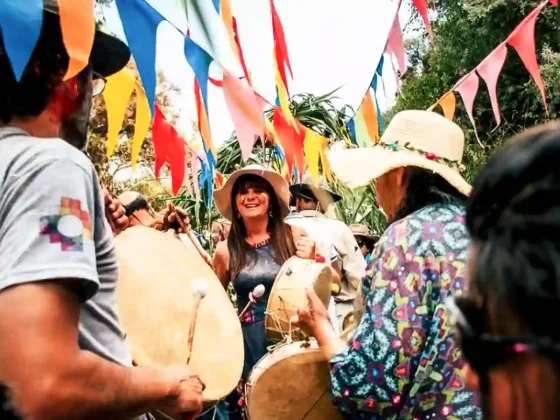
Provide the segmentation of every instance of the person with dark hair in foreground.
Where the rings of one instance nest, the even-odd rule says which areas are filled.
[[[299,310],[299,324],[315,337],[330,364],[334,402],[348,419],[399,419],[403,418],[482,419],[475,394],[466,389],[462,370],[464,362],[455,340],[445,308],[446,297],[463,293],[467,249],[469,239],[464,222],[464,203],[471,188],[459,173],[464,145],[464,134],[456,124],[435,113],[422,111],[406,111],[396,114],[376,147],[341,151],[330,156],[332,168],[340,179],[351,184],[363,185],[373,180],[378,202],[391,225],[385,231],[374,250],[360,294],[364,313],[356,313],[357,329],[351,339],[349,348],[333,331],[325,311],[313,290],[308,290],[309,308]]]
[[[16,82],[4,45],[0,41],[0,382],[3,386],[4,401],[0,401],[0,418],[49,419],[131,419],[157,409],[174,415],[195,414],[201,410],[203,385],[195,374],[185,365],[160,369],[134,367],[125,341],[126,335],[120,327],[115,305],[117,266],[113,236],[106,214],[106,205],[112,201],[102,190],[92,164],[83,152],[87,143],[88,122],[93,92],[93,78],[100,80],[122,69],[131,57],[126,45],[114,38],[97,31],[89,65],[75,77],[63,81],[69,61],[62,39],[57,6],[55,0],[44,0],[44,20],[41,35],[20,82]],[[117,214],[118,206],[113,201],[111,211]]]
[[[467,206],[467,226],[473,240],[470,248],[466,295],[449,302],[454,316],[461,348],[468,364],[467,383],[475,389],[480,390],[485,419],[508,420],[550,420],[560,418],[560,332],[556,322],[560,316],[560,165],[560,124],[556,123],[530,130],[511,140],[491,158],[481,171],[474,184],[472,195]]]

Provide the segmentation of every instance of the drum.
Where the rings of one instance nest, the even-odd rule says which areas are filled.
[[[268,339],[274,343],[281,341],[287,336],[299,338],[304,338],[299,332],[294,331],[290,321],[293,316],[297,315],[297,309],[308,305],[307,299],[306,288],[312,286],[322,302],[327,308],[331,295],[332,272],[328,265],[296,257],[292,257],[283,265],[274,282],[267,305],[265,320],[265,327]]]
[[[241,326],[236,313],[222,285],[212,270],[194,247],[188,247],[171,235],[140,226],[127,229],[116,238],[119,275],[116,291],[117,304],[120,320],[125,330],[129,347],[135,364],[156,367],[187,363],[189,355],[188,336],[196,305],[193,287],[201,281],[205,282],[207,293],[198,306],[192,352],[189,364],[206,385],[203,398],[208,402],[216,401],[228,395],[237,385],[242,373],[244,354]]]
[[[307,342],[300,341],[284,345],[267,355],[255,365],[246,383],[246,409],[250,420],[330,420],[343,419],[332,403],[329,366],[315,341]]]

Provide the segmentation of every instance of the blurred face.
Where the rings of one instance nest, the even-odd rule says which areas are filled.
[[[211,233],[211,238],[213,243],[216,244],[223,240],[222,228],[220,224],[217,223],[213,225]]]
[[[364,257],[368,255],[369,251],[369,250],[366,245],[364,238],[360,236],[355,236],[356,241],[359,247],[361,252]]]
[[[64,113],[61,120],[61,131],[60,136],[69,143],[80,150],[85,150],[87,146],[90,115],[92,107],[93,89],[92,71],[89,66],[76,76],[76,81],[72,79],[68,81],[70,91],[77,92],[77,96],[75,96],[72,102],[68,101],[68,106],[72,107],[71,112]]]
[[[253,219],[268,218],[268,214],[270,206],[270,197],[264,187],[259,185],[256,183],[246,183],[239,188],[235,197],[235,204],[238,212],[242,219],[245,221]]]
[[[406,187],[404,182],[405,168],[396,168],[378,178],[375,182],[375,188],[377,201],[383,213],[388,221],[393,220],[399,209],[406,192]]]

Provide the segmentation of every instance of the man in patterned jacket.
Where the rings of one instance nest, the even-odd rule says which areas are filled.
[[[376,147],[341,151],[330,156],[332,168],[341,180],[355,187],[374,181],[378,203],[390,224],[375,248],[360,293],[363,312],[349,347],[335,334],[315,293],[309,290],[309,309],[299,310],[299,324],[314,336],[331,365],[332,391],[335,403],[348,419],[482,419],[477,396],[466,389],[462,370],[464,362],[454,336],[444,302],[449,296],[462,293],[465,286],[465,264],[469,239],[464,221],[464,203],[472,188],[460,175],[465,136],[456,124],[435,113],[422,111],[405,111],[396,115]]]

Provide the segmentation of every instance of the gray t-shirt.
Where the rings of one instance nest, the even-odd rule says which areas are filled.
[[[74,279],[84,303],[81,310],[79,329],[79,347],[92,352],[106,359],[125,366],[131,366],[131,360],[125,339],[125,335],[119,324],[115,301],[115,289],[117,278],[117,261],[112,232],[106,219],[101,187],[92,164],[84,154],[61,139],[37,139],[20,129],[5,127],[0,129],[0,293],[8,287],[25,283],[59,279]]]

